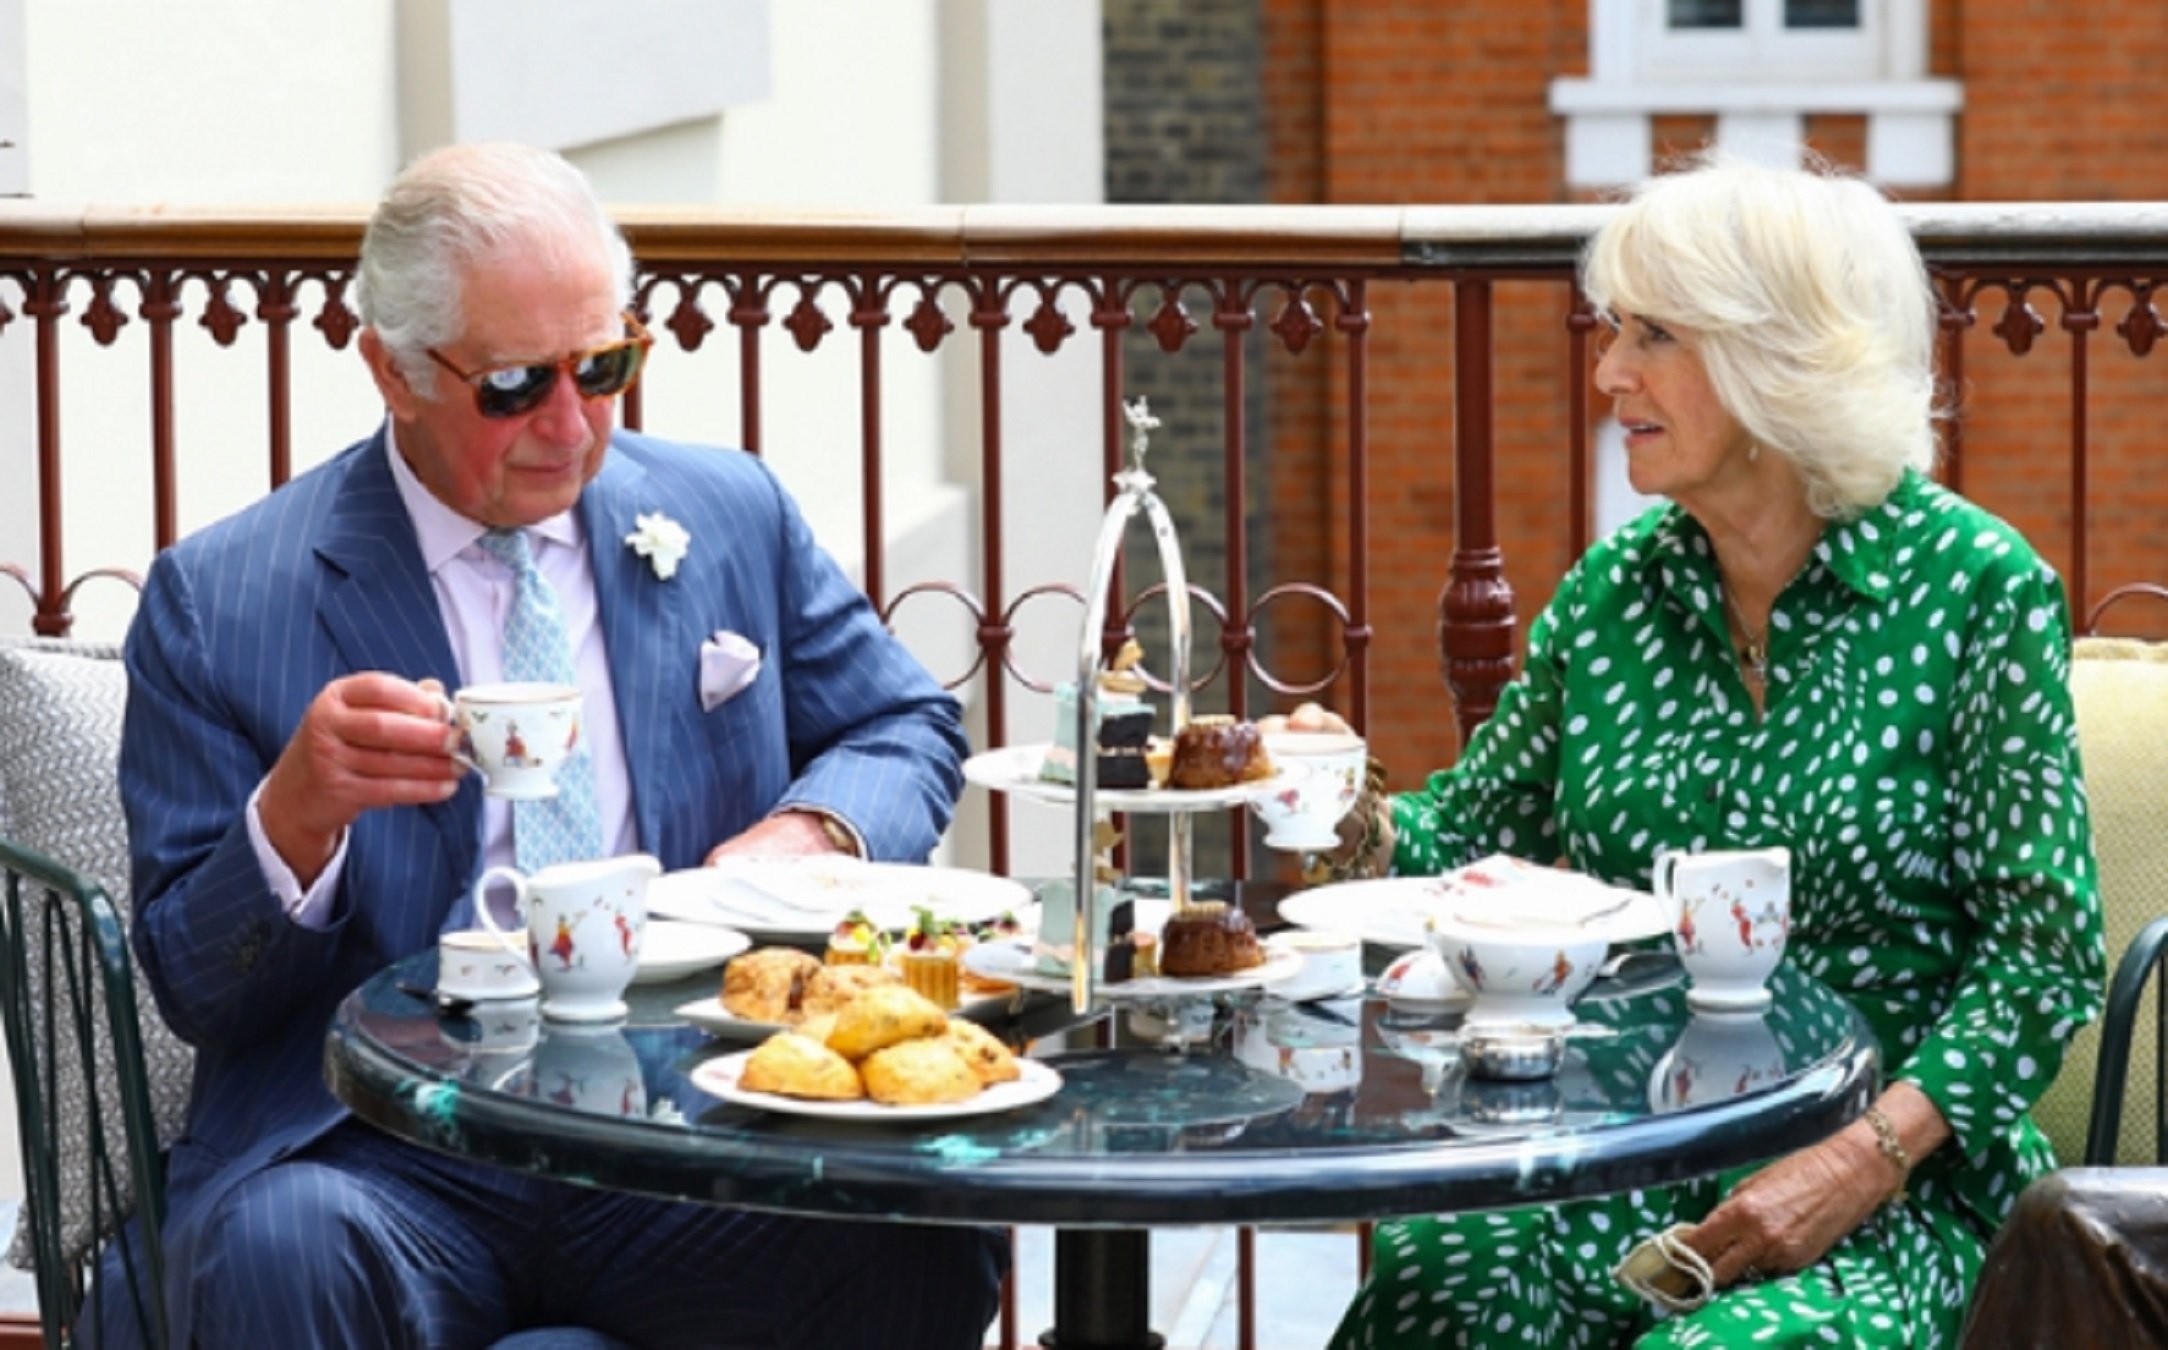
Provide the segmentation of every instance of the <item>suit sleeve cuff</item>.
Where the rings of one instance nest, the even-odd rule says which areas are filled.
[[[246,804],[245,818],[252,847],[265,881],[290,919],[299,926],[321,931],[329,926],[329,913],[335,899],[347,849],[348,835],[342,831],[333,856],[310,887],[303,889],[294,873],[270,842],[260,817],[259,800],[264,785],[260,782]]]

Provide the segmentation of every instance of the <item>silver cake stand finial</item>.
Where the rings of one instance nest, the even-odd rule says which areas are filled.
[[[1095,747],[1102,632],[1121,540],[1129,520],[1142,510],[1150,524],[1162,569],[1169,617],[1171,726],[1177,732],[1190,721],[1190,615],[1186,575],[1171,514],[1152,490],[1154,482],[1144,465],[1150,431],[1161,426],[1142,396],[1122,409],[1131,431],[1128,464],[1111,478],[1118,492],[1107,507],[1096,543],[1086,598],[1087,608],[1080,635],[1074,744],[1079,747],[1076,771],[1075,937],[1072,970],[1073,1006],[1082,1015],[1094,1005],[1097,972],[1095,842],[1097,773]],[[1170,815],[1169,880],[1171,900],[1177,911],[1189,906],[1191,832],[1186,814]]]
[[[1129,461],[1126,467],[1115,475],[1114,480],[1119,488],[1141,492],[1148,491],[1155,481],[1145,468],[1150,432],[1162,426],[1161,420],[1150,413],[1147,399],[1141,395],[1132,403],[1124,404],[1123,411],[1131,431],[1129,446]]]

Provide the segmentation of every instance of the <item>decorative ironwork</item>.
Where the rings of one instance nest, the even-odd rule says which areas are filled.
[[[815,350],[825,336],[834,326],[814,300],[817,285],[802,285],[800,297],[784,321],[783,326],[793,335],[800,350],[809,353]]]

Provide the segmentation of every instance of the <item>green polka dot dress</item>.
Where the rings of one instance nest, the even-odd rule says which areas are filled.
[[[1663,1320],[1615,1283],[1610,1271],[1638,1240],[1675,1222],[1698,1221],[1746,1173],[1544,1208],[1386,1222],[1377,1229],[1373,1270],[1334,1338],[1335,1347],[1498,1346],[1939,1346],[1955,1343],[1985,1246],[2022,1186],[2055,1165],[2051,1150],[2026,1113],[2056,1074],[2071,1033],[2098,1012],[2106,969],[2096,879],[2067,683],[2069,630],[2061,582],[2008,525],[1915,473],[1855,521],[1832,523],[1771,613],[1765,713],[1757,715],[1730,646],[1712,548],[1702,527],[1676,506],[1654,509],[1589,550],[1532,628],[1527,665],[1456,766],[1392,801],[1400,874],[1434,873],[1497,850],[1644,887],[1658,848],[1790,847],[1795,920],[1787,959],[1844,995],[1876,1029],[1888,1076],[1913,1082],[1938,1105],[1955,1135],[1915,1171],[1906,1202],[1885,1207],[1815,1266],[1793,1276],[1732,1290],[1694,1314]]]

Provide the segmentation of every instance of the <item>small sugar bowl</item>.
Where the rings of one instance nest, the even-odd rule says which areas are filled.
[[[1566,1039],[1563,1028],[1529,1023],[1479,1023],[1465,1027],[1460,1036],[1460,1057],[1470,1077],[1495,1080],[1524,1081],[1548,1079],[1556,1074],[1563,1060]]]

